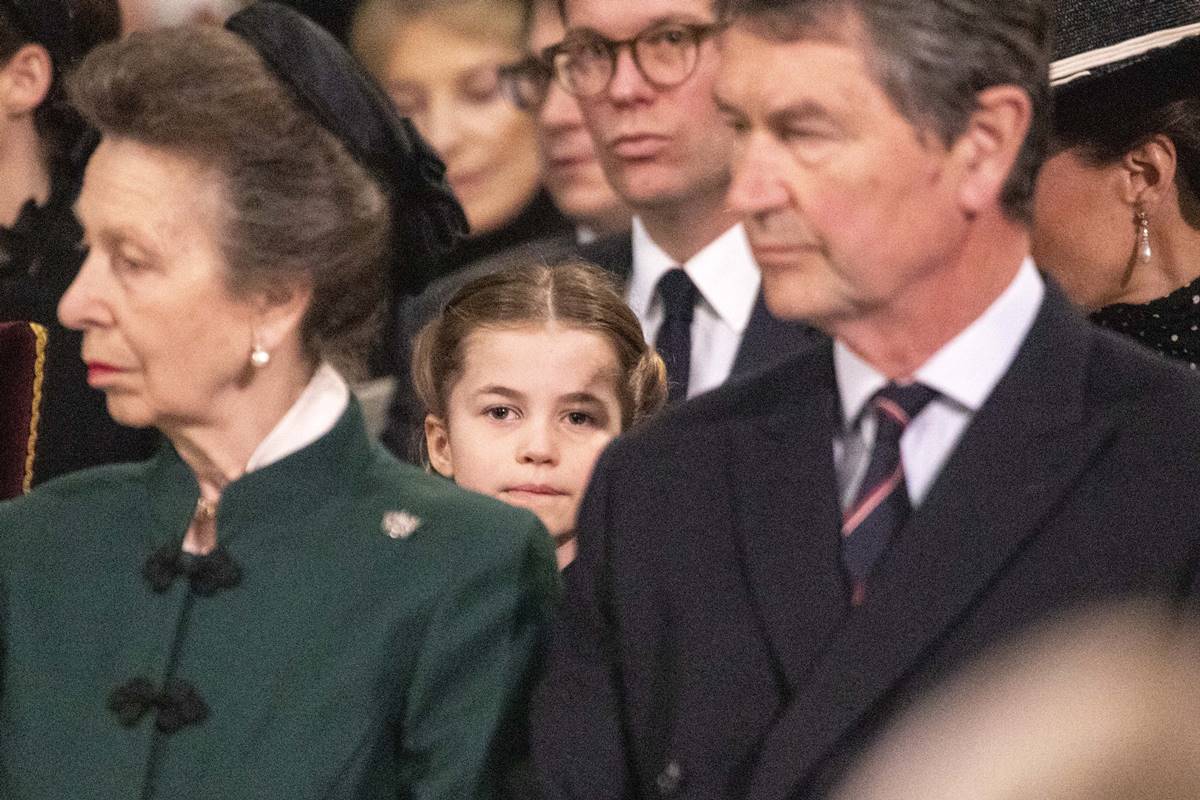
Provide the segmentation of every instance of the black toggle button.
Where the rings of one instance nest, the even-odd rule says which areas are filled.
[[[145,678],[138,677],[113,690],[109,697],[108,707],[116,716],[120,724],[125,727],[133,727],[152,708],[157,710],[156,727],[163,733],[172,734],[189,725],[201,722],[208,717],[209,709],[195,688],[188,682],[175,678],[169,679],[160,690],[156,690],[151,682]]]
[[[185,576],[196,594],[203,596],[210,596],[223,589],[233,588],[240,583],[241,569],[223,546],[217,546],[211,553],[201,556],[185,553],[177,545],[166,545],[153,552],[142,568],[143,575],[155,592],[164,593],[178,576]]]

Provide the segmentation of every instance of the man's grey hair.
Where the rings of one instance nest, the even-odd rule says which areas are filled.
[[[868,39],[865,47],[869,69],[899,112],[918,129],[933,132],[948,146],[963,133],[977,105],[977,94],[990,86],[1013,85],[1027,92],[1033,106],[1031,127],[1000,199],[1007,217],[1027,224],[1031,220],[1034,184],[1049,143],[1051,98],[1048,80],[1051,11],[1046,0],[717,0],[719,15],[782,42],[814,37],[844,42],[856,34],[855,19]]]

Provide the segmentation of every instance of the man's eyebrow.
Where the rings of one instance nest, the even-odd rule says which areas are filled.
[[[819,103],[810,99],[804,99],[770,111],[767,115],[767,119],[773,124],[778,124],[782,122],[801,120],[812,118],[828,118],[830,115],[826,107]]]
[[[697,15],[685,14],[668,14],[655,17],[648,21],[636,34],[661,26],[674,24],[695,25],[703,25],[718,24],[714,21],[705,19]],[[612,39],[591,26],[570,26],[564,34],[568,37],[573,34],[590,34],[606,39]]]

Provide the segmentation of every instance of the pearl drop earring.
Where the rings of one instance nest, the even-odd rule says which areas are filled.
[[[1150,236],[1148,218],[1144,211],[1137,211],[1136,216],[1138,229],[1137,232],[1137,248],[1136,253],[1138,261],[1143,264],[1149,263],[1153,255],[1150,240]]]
[[[250,363],[256,368],[261,368],[266,366],[270,361],[271,357],[269,352],[265,349],[259,343],[255,342],[250,353]]]

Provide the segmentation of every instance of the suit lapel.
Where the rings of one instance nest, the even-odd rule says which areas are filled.
[[[765,741],[751,793],[755,800],[776,800],[792,796],[844,736],[870,715],[872,708],[918,666],[923,655],[968,612],[973,601],[1039,529],[1041,521],[1072,486],[1116,426],[1119,410],[1111,407],[1089,416],[1083,397],[1088,361],[1089,330],[1052,287],[1037,320],[1012,367],[976,416],[923,503],[882,558],[872,578],[870,601],[851,615]]]
[[[632,238],[629,233],[621,233],[601,238],[581,247],[578,253],[580,258],[604,269],[610,273],[623,285],[627,283],[631,274],[633,257]]]
[[[769,313],[761,289],[756,298],[754,307],[741,341],[731,371],[731,376],[738,377],[751,373],[822,339],[822,334],[800,322],[780,320]]]
[[[838,510],[832,458],[831,433],[837,411],[829,343],[800,361],[777,392],[781,402],[748,430],[739,430],[731,446],[733,475],[744,479],[734,481],[734,508],[738,536],[755,604],[776,663],[793,691],[814,649],[812,642],[823,640],[845,607],[842,577],[829,566],[838,564]]]

